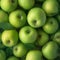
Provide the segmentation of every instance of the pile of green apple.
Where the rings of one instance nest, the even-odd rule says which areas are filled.
[[[60,60],[60,0],[0,0],[0,60]]]

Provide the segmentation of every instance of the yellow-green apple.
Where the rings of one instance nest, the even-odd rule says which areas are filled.
[[[16,10],[12,12],[11,12],[9,16],[9,20],[10,24],[12,24],[14,27],[19,28],[25,25],[26,21],[26,15],[24,11],[22,10]]]
[[[46,20],[46,15],[43,9],[39,8],[40,7],[37,7],[33,8],[28,12],[27,19],[29,25],[34,28],[38,28],[43,26],[45,24]]]
[[[1,37],[2,41],[2,42],[5,46],[10,47],[11,47],[17,44],[18,40],[18,32],[15,30],[4,30],[2,33],[2,39]]]
[[[20,29],[19,33],[19,37],[21,41],[21,42],[26,43],[34,43],[36,41],[37,37],[37,31],[33,28],[29,26],[24,26],[24,27]]]

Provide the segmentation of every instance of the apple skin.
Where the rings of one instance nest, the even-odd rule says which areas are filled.
[[[40,46],[42,46],[48,42],[49,40],[49,35],[42,30],[40,29],[39,28],[38,33],[37,44]]]
[[[29,10],[30,9],[34,6],[35,2],[35,0],[18,0],[19,6],[20,6],[24,9]]]
[[[51,60],[56,58],[58,55],[58,46],[56,42],[52,41],[49,42],[42,47],[42,52],[44,57],[48,59],[52,59]]]
[[[33,28],[29,26],[24,26],[24,27],[20,29],[19,33],[19,37],[21,41],[21,42],[26,43],[34,43],[36,41],[37,37],[37,31]]]
[[[12,56],[7,59],[8,60],[19,60],[17,57],[13,56]]]
[[[60,46],[60,31],[59,31],[55,33],[53,37],[53,41],[57,42]]]
[[[16,9],[17,5],[18,5],[17,0],[1,0],[1,8],[5,11],[9,13],[10,12]]]
[[[0,8],[0,23],[4,22],[8,22],[9,18],[8,19],[8,14],[2,10]]]
[[[56,19],[52,17],[51,17],[49,18],[48,18],[46,23],[43,27],[43,29],[46,33],[51,34],[55,33],[58,29],[59,27],[58,23]]]
[[[18,40],[18,34],[16,30],[4,30],[2,34],[2,39],[1,37],[2,41],[2,42],[5,46],[10,47],[11,47],[17,44]]]
[[[26,56],[26,60],[42,60],[42,55],[41,51],[37,50],[32,50],[28,52]]]
[[[29,12],[27,16],[27,20],[29,25],[34,28],[38,28],[43,26],[45,24],[46,20],[46,15],[44,11],[45,10],[40,9],[42,8],[34,7],[36,8],[32,8]]]
[[[6,55],[4,51],[2,50],[0,50],[0,59],[2,60],[6,60]]]
[[[26,15],[24,11],[22,10],[17,10],[13,11],[11,14],[10,12],[9,19],[10,24],[17,28],[19,28],[25,25],[26,21]]]
[[[13,47],[13,54],[17,57],[21,57],[25,56],[26,52],[27,54],[27,49],[24,44],[20,43],[18,44],[17,45]]]
[[[57,14],[59,10],[58,9],[58,4],[57,0],[47,0],[43,3],[42,7],[47,14],[49,16],[53,16]]]

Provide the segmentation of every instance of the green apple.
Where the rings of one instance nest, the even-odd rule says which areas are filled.
[[[18,0],[1,0],[1,7],[4,11],[9,12],[10,12],[16,9],[18,4],[17,1]]]
[[[36,41],[37,37],[37,31],[33,28],[29,26],[24,26],[24,27],[20,29],[19,33],[19,37],[22,42],[25,43],[34,43]]]
[[[27,18],[28,24],[34,28],[38,28],[43,26],[45,24],[46,20],[46,15],[44,11],[45,10],[40,9],[42,8],[36,7],[34,8],[32,8],[29,12],[27,16]]]
[[[41,51],[37,50],[32,50],[28,52],[26,58],[26,60],[42,60],[42,55]]]
[[[45,45],[42,47],[42,52],[44,57],[48,59],[52,59],[51,60],[56,58],[58,55],[58,46],[56,42],[52,41],[49,42]]]
[[[38,33],[37,44],[40,46],[42,46],[48,42],[49,38],[48,34],[43,31],[44,30],[39,29]]]
[[[16,10],[12,12],[11,12],[9,16],[9,21],[14,27],[19,28],[25,25],[26,21],[26,15],[24,11],[22,10]]]
[[[58,29],[59,27],[58,23],[56,19],[52,17],[51,17],[49,18],[48,18],[46,23],[43,27],[43,29],[46,33],[51,34],[55,33]]]
[[[47,0],[43,3],[42,7],[47,14],[49,16],[53,16],[57,14],[58,12],[58,2],[55,0]]]
[[[2,60],[6,60],[6,55],[4,51],[2,50],[0,50],[0,59]]]
[[[0,28],[4,30],[8,30],[11,29],[9,30],[14,29],[16,28],[14,27],[8,22],[2,22],[4,23],[0,23]]]
[[[17,57],[13,56],[12,56],[7,59],[8,60],[19,60]]]
[[[60,46],[60,31],[59,31],[55,33],[53,39],[53,41],[57,42]]]
[[[27,10],[31,9],[34,5],[35,4],[35,0],[18,0],[19,6],[20,6],[25,9]]]
[[[16,30],[5,30],[4,32],[3,30],[2,37],[2,42],[5,46],[10,47],[11,47],[17,44],[18,40],[18,34]]]
[[[13,54],[17,57],[21,57],[25,56],[26,52],[27,54],[27,49],[24,44],[20,43],[18,44],[17,45],[13,47]]]
[[[8,22],[8,18],[9,20],[8,15],[8,14],[2,10],[0,8],[0,23],[4,22]]]

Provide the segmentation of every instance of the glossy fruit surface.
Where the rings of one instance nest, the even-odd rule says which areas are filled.
[[[37,37],[37,31],[33,28],[29,26],[26,26],[22,28],[19,33],[19,37],[21,41],[21,42],[26,43],[34,43],[36,41]]]
[[[33,51],[29,51],[26,57],[26,60],[42,60],[42,53],[38,50],[31,50]]]
[[[42,6],[44,10],[47,14],[49,16],[53,16],[57,14],[58,12],[58,2],[55,0],[46,0],[43,4],[43,6]]]
[[[1,7],[4,11],[9,12],[10,12],[16,9],[17,5],[17,0],[1,0]]]
[[[51,17],[52,18],[48,18],[46,23],[43,27],[43,29],[46,33],[51,34],[55,33],[58,29],[59,27],[58,23],[56,19]]]
[[[17,28],[19,28],[25,25],[26,21],[26,15],[24,11],[22,10],[15,10],[17,11],[13,11],[9,16],[9,20],[10,24]]]
[[[50,41],[52,42],[50,42],[43,46],[42,51],[43,55],[48,59],[55,59],[58,55],[58,46],[56,42]]]
[[[0,23],[7,22],[8,22],[8,14],[2,10],[0,8]]]
[[[43,31],[41,30],[38,31],[38,36],[37,43],[39,46],[43,46],[45,44],[49,41],[49,35]]]
[[[34,5],[35,4],[35,0],[18,0],[19,4],[19,6],[20,6],[25,9],[27,10],[31,9]]]
[[[4,51],[2,50],[0,50],[0,59],[2,60],[6,60],[6,55]]]
[[[18,40],[18,34],[16,30],[5,30],[2,34],[2,41],[5,46],[10,47],[11,47],[17,44]]]
[[[45,23],[46,21],[46,15],[43,9],[36,7],[34,8],[32,8],[29,12],[27,18],[28,23],[31,27],[36,28],[42,27]]]
[[[25,44],[20,43],[18,44],[15,46],[14,46],[13,50],[13,54],[17,57],[23,57],[27,52],[27,50],[25,46],[23,45]]]
[[[59,31],[55,33],[53,39],[53,41],[57,42],[60,46],[60,31]]]
[[[8,60],[19,60],[17,57],[13,56],[12,56],[7,59]]]

